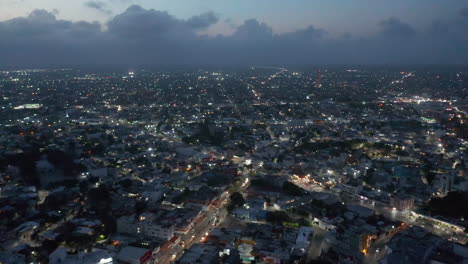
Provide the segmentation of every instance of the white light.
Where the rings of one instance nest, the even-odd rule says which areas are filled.
[[[102,259],[97,263],[99,264],[105,264],[112,263],[113,260],[111,256],[110,258]]]

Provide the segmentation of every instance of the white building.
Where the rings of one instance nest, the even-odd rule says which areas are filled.
[[[175,228],[175,223],[170,223],[167,221],[157,219],[153,213],[144,213],[137,219],[133,216],[124,216],[117,219],[117,230],[119,233],[126,234],[142,236],[150,238],[155,238],[165,240],[170,240],[174,236]]]
[[[113,257],[107,251],[99,249],[94,249],[89,253],[79,252],[78,254],[70,255],[68,254],[66,249],[62,247],[58,247],[56,250],[49,255],[49,264],[61,264],[65,263],[70,264],[113,264]]]
[[[141,226],[141,230],[146,237],[152,237],[160,239],[167,240],[171,239],[174,235],[175,228],[174,224],[166,223],[161,223],[146,221],[141,221],[143,222],[139,225]]]

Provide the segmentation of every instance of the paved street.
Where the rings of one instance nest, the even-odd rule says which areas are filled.
[[[314,227],[314,231],[309,248],[307,253],[306,262],[316,259],[321,255],[322,250],[326,250],[330,247],[329,243],[326,241],[326,237],[327,231],[318,227]]]
[[[190,248],[193,244],[200,243],[207,233],[209,233],[212,229],[216,227],[214,221],[216,216],[218,216],[218,223],[221,223],[226,216],[227,212],[224,208],[213,208],[207,211],[205,216],[201,222],[197,224],[191,231],[184,235],[182,235],[179,244],[169,251],[160,259],[158,263],[165,264],[171,263],[181,257],[185,248]]]
[[[195,225],[187,234],[180,236],[180,242],[173,248],[165,253],[163,257],[159,259],[158,263],[164,264],[168,264],[180,258],[183,254],[184,249],[188,249],[194,244],[202,242],[204,238],[210,232],[219,225],[223,223],[227,215],[227,211],[225,207],[229,198],[229,195],[227,195],[224,200],[220,201],[217,206],[210,206],[208,210],[204,213],[206,214],[201,221],[195,224]]]

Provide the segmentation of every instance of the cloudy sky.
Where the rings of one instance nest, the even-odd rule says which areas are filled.
[[[415,64],[466,64],[468,60],[468,2],[463,0],[243,0],[37,0],[0,0],[0,66],[97,64],[130,64],[134,65],[153,64],[218,64],[222,65],[239,64]]]

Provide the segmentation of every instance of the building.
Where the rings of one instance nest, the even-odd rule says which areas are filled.
[[[339,188],[341,191],[340,193],[342,197],[347,197],[353,199],[355,199],[357,196],[362,190],[362,185],[355,185],[345,184],[341,184],[340,183]]]
[[[143,262],[140,260],[150,252],[152,253],[152,251],[144,248],[135,247],[131,246],[129,246],[122,248],[122,249],[117,255],[115,259],[124,263],[135,264],[140,264]]]
[[[137,220],[134,215],[130,215],[132,216],[123,216],[117,219],[117,232],[123,234],[128,234],[132,235],[137,233]]]
[[[393,171],[395,177],[402,178],[412,178],[419,177],[420,172],[420,168],[417,165],[413,164],[398,164],[394,166]]]
[[[296,239],[296,243],[295,248],[299,249],[303,249],[305,250],[309,247],[310,243],[310,240],[313,234],[313,230],[314,231],[312,227],[301,226],[299,230],[299,231],[298,235]]]
[[[391,197],[390,198],[390,207],[397,209],[395,210],[404,211],[410,210],[413,208],[414,204],[414,198],[406,196],[393,196]]]
[[[90,253],[80,252],[77,254],[68,254],[66,249],[62,247],[59,247],[49,255],[49,263],[54,264],[70,263],[91,264],[113,264],[113,258],[107,251],[100,249],[93,249]]]
[[[149,213],[141,214],[137,220],[134,216],[123,216],[117,219],[117,231],[118,233],[141,236],[149,238],[154,238],[158,239],[167,240],[171,239],[174,235],[175,229],[175,223],[171,223],[166,220],[161,218],[157,218],[155,214]]]
[[[219,255],[219,251],[217,247],[215,246],[208,245],[202,244],[195,244],[189,249],[187,251],[180,259],[177,263],[182,264],[191,264],[195,263],[206,264],[218,263]]]
[[[143,232],[144,236],[148,237],[159,238],[157,239],[167,240],[171,239],[174,235],[175,230],[175,226],[176,225],[165,222],[151,221],[141,221],[140,225],[141,227],[141,231]]]
[[[455,177],[454,174],[437,174],[436,177],[436,181],[435,185],[437,189],[437,190],[440,194],[445,195],[449,192],[453,190],[454,182]]]

